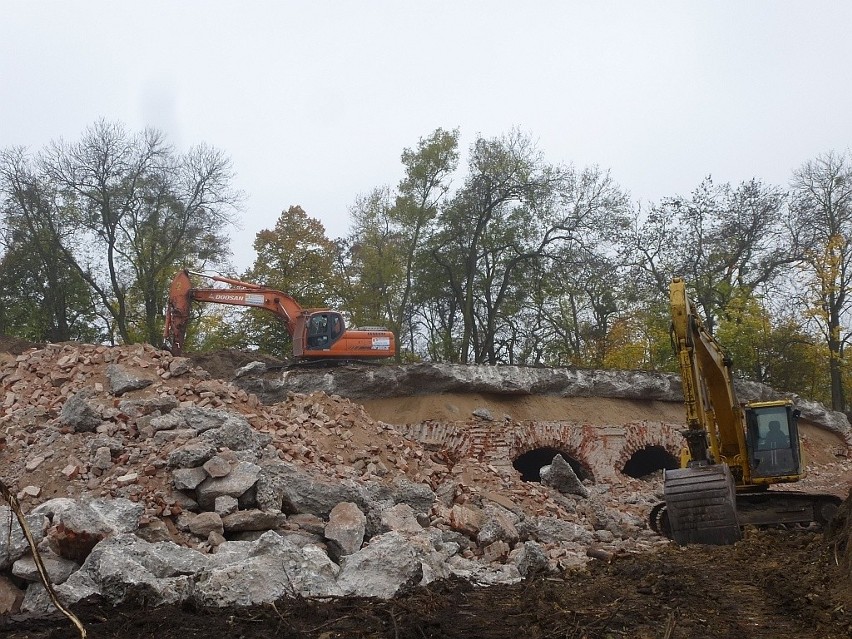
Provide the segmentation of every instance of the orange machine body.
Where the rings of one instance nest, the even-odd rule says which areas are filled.
[[[189,271],[183,269],[175,276],[170,287],[164,332],[164,340],[173,354],[182,354],[192,302],[200,302],[259,308],[269,311],[281,319],[292,339],[294,357],[298,359],[372,359],[392,357],[395,353],[395,340],[392,332],[382,327],[346,328],[344,317],[340,312],[324,308],[303,309],[294,298],[283,292],[258,285],[220,276],[202,275],[215,281],[228,284],[227,288],[217,287],[201,288],[193,287]]]

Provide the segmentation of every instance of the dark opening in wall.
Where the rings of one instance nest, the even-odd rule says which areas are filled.
[[[558,454],[569,464],[579,480],[583,481],[587,479],[594,480],[590,471],[580,462],[564,451],[550,447],[542,447],[527,452],[517,457],[513,462],[513,466],[521,475],[523,481],[541,482],[540,469],[551,464],[554,457]]]
[[[635,452],[626,463],[622,471],[625,475],[635,478],[641,478],[663,469],[675,469],[679,467],[679,463],[676,457],[661,446],[651,445]]]

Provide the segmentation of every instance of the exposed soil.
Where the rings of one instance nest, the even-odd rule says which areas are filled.
[[[19,355],[31,348],[39,347],[41,345],[19,338],[11,336],[0,335],[0,353],[15,356]]]
[[[394,424],[427,421],[448,421],[465,420],[476,408],[487,408],[497,420],[507,416],[516,421],[576,421],[589,423],[610,424],[628,423],[636,420],[636,415],[641,414],[643,419],[676,422],[682,420],[682,407],[671,402],[647,401],[586,397],[535,396],[529,395],[514,396],[476,393],[445,393],[438,395],[420,395],[412,397],[367,399],[359,401],[374,419]]]
[[[211,376],[218,379],[231,380],[239,369],[250,363],[259,361],[271,366],[283,366],[287,364],[286,360],[278,358],[258,352],[249,352],[232,349],[221,350],[186,354],[192,361],[194,365],[202,368],[209,372]]]
[[[342,637],[563,637],[579,639],[612,638],[746,638],[787,639],[807,637],[836,639],[852,637],[852,504],[847,500],[833,529],[826,532],[791,530],[747,530],[745,539],[731,547],[663,547],[658,552],[616,555],[609,561],[594,560],[583,569],[566,572],[559,577],[529,579],[517,585],[476,588],[464,582],[442,582],[387,601],[346,598],[327,600],[290,599],[271,606],[230,610],[200,610],[183,607],[147,609],[140,604],[112,608],[95,603],[75,607],[91,638],[147,638],[306,637],[328,639]],[[507,399],[484,396],[445,395],[363,402],[373,418],[391,422],[454,418],[486,405],[495,415],[510,414],[516,419],[570,419],[571,410],[587,418],[595,414],[616,422],[617,413],[630,413],[630,403],[588,398],[573,402],[543,397]],[[804,446],[822,470],[809,481],[838,494],[848,494],[852,476],[832,473],[832,446],[837,438],[816,428],[804,428]],[[0,621],[0,637],[62,638],[80,636],[64,616],[46,620]],[[214,375],[230,380],[235,369],[257,359],[275,364],[281,361],[248,353],[229,351],[193,356],[194,362]],[[33,344],[3,337],[0,348],[10,358]],[[677,409],[662,403],[656,409],[664,416]]]

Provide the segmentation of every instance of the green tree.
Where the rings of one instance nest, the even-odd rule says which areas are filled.
[[[734,363],[734,369],[738,375],[757,382],[769,383],[770,374],[772,331],[772,321],[768,311],[758,298],[740,290],[735,293],[717,325],[716,336]]]
[[[541,253],[542,249],[558,237],[557,228],[541,222],[552,216],[563,172],[560,168],[549,166],[527,136],[516,131],[502,138],[487,140],[480,137],[471,147],[467,178],[464,185],[441,214],[437,231],[431,239],[431,257],[438,264],[455,297],[461,316],[461,336],[456,356],[459,362],[498,363],[496,333],[503,328],[501,319],[512,296],[512,287],[518,283],[524,268]]]
[[[422,344],[416,351],[430,360],[442,362],[457,362],[460,345],[457,328],[459,321],[459,302],[451,287],[447,286],[447,282],[444,268],[434,260],[428,242],[423,249],[418,251],[415,260],[415,269],[417,276],[412,293],[412,306],[414,310],[413,331]]]
[[[560,186],[557,203],[552,216],[543,220],[545,225],[551,225],[544,237],[548,240],[523,277],[524,284],[515,289],[525,294],[523,304],[529,308],[527,315],[535,318],[527,342],[542,341],[534,350],[541,361],[533,362],[555,365],[603,366],[609,357],[609,351],[624,340],[621,336],[614,342],[611,332],[617,325],[623,330],[627,302],[622,298],[623,280],[621,262],[614,241],[628,225],[628,198],[607,172],[591,167],[578,171],[568,166]],[[529,320],[518,318],[510,320],[514,325]],[[519,363],[528,363],[521,356]]]
[[[793,174],[790,231],[801,259],[801,274],[806,285],[804,293],[799,300],[802,307],[809,309],[808,316],[819,331],[827,347],[832,409],[842,411],[846,409],[844,350],[850,339],[850,313],[852,278],[852,159],[848,153],[843,154],[828,152],[802,165]]]
[[[563,246],[558,259],[551,262],[542,277],[548,281],[545,285],[549,293],[545,302],[545,315],[554,333],[558,336],[549,349],[551,364],[580,366],[603,367],[614,345],[611,332],[618,323],[620,334],[616,342],[621,343],[628,337],[624,334],[626,305],[622,298],[623,282],[616,256],[606,254],[606,240],[602,237],[594,241],[590,238],[585,243]],[[617,208],[612,211],[612,218],[617,218]]]
[[[412,356],[416,349],[418,319],[414,302],[415,288],[423,273],[416,264],[440,207],[449,189],[448,178],[457,165],[458,132],[436,129],[431,135],[420,139],[417,146],[403,150],[402,161],[405,173],[395,192],[385,188],[378,188],[357,199],[351,210],[352,229],[343,246],[341,269],[347,283],[346,307],[355,316],[370,324],[387,325],[397,336],[397,360]]]
[[[95,341],[100,337],[94,326],[95,318],[92,299],[85,283],[66,261],[61,249],[62,242],[70,236],[71,231],[57,207],[55,189],[38,175],[32,162],[22,148],[11,148],[0,152],[0,195],[4,224],[0,242],[4,250],[0,266],[0,332],[17,335],[36,341],[60,342],[70,340]]]
[[[415,281],[415,262],[417,254],[423,247],[423,240],[431,230],[431,226],[449,189],[449,176],[457,169],[459,129],[449,131],[439,128],[425,138],[421,138],[416,148],[403,150],[402,159],[406,174],[399,184],[396,204],[390,212],[399,230],[399,242],[404,261],[404,274],[403,285],[397,299],[395,316],[399,327],[398,349],[402,348],[404,338],[411,352],[415,351],[415,313],[412,298]]]
[[[767,342],[766,368],[765,383],[777,390],[797,393],[830,406],[831,398],[828,360],[829,356],[826,344],[813,336],[802,326],[800,317],[796,317],[791,314],[784,316],[776,313],[772,318],[772,326]]]
[[[261,230],[256,235],[253,245],[257,255],[251,268],[242,276],[243,280],[279,290],[290,295],[304,308],[325,307],[336,299],[340,284],[335,270],[336,244],[326,236],[325,228],[319,220],[311,217],[299,206],[292,206],[279,216],[274,228]],[[268,312],[251,309],[242,320],[244,324],[245,346],[251,346],[272,354],[287,355],[292,349],[292,340],[280,319]]]
[[[341,290],[344,300],[344,307],[357,325],[386,325],[398,336],[401,324],[397,305],[400,292],[404,286],[406,260],[403,235],[392,213],[391,195],[387,189],[375,189],[366,195],[358,197],[350,210],[352,221],[352,231],[342,244],[344,263],[341,273],[344,284]]]

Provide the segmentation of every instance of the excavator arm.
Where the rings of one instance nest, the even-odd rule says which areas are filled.
[[[165,347],[175,355],[182,355],[184,343],[192,302],[192,284],[187,270],[182,270],[174,277],[170,287],[165,313],[165,322],[163,335]]]
[[[672,337],[680,368],[688,428],[683,432],[688,450],[684,467],[664,472],[664,486],[666,525],[675,541],[683,545],[691,543],[726,544],[736,542],[741,536],[736,510],[735,474],[741,475],[740,450],[745,450],[742,432],[742,411],[736,398],[730,371],[731,363],[702,323],[686,293],[686,283],[676,277],[670,284],[670,298],[672,321]]]
[[[292,338],[296,330],[298,318],[305,313],[301,306],[290,296],[282,292],[233,279],[220,276],[203,276],[216,281],[231,285],[230,288],[194,288],[190,278],[191,271],[184,269],[175,276],[170,286],[165,318],[164,340],[173,353],[180,354],[183,350],[186,331],[193,302],[206,302],[229,305],[262,308],[271,312],[283,320]]]
[[[745,455],[744,413],[734,390],[731,361],[704,325],[686,291],[684,279],[675,278],[670,285],[670,297],[672,321],[672,335],[681,374],[688,430],[685,434],[692,462],[727,463],[738,481],[746,484],[750,481],[749,467]]]

